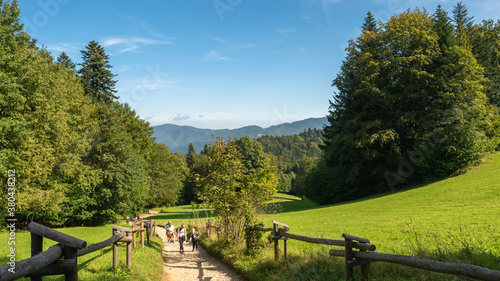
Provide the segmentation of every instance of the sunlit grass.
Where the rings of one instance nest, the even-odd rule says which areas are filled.
[[[319,206],[308,200],[303,200],[281,194],[274,200],[282,206],[280,212],[266,215],[262,217],[265,227],[271,227],[273,220],[288,224],[290,228],[290,233],[319,238],[342,239],[342,233],[368,238],[377,248],[377,252],[402,254],[443,261],[469,263],[500,271],[500,153],[495,153],[479,167],[463,175],[393,193],[388,190],[387,194],[371,198],[327,206]],[[289,257],[287,261],[274,262],[274,254],[270,245],[256,257],[246,257],[240,254],[224,252],[227,261],[233,264],[252,280],[331,280],[342,280],[344,272],[342,258],[329,257],[328,250],[335,247],[306,243],[289,239]],[[434,273],[386,263],[374,263],[372,267],[372,272],[378,280],[468,280],[450,275]],[[190,205],[170,209],[160,218],[167,221],[171,216],[174,222],[187,222],[192,214]],[[204,241],[209,247],[214,242]]]
[[[78,258],[79,272],[78,270],[79,280],[160,280],[163,273],[163,261],[161,255],[163,244],[161,238],[155,236],[150,242],[150,246],[145,245],[145,249],[141,248],[139,234],[137,234],[138,242],[136,248],[132,250],[132,267],[129,271],[126,266],[126,243],[118,243],[118,267],[115,274],[112,270],[112,245],[97,251]],[[80,239],[87,241],[87,245],[94,244],[106,240],[112,236],[111,224],[100,227],[82,227],[62,228],[57,230]],[[30,245],[31,242],[30,233],[26,231],[18,231],[16,234],[16,257],[17,261],[30,257],[31,250]],[[57,243],[45,237],[43,250],[45,250]],[[64,280],[64,275],[58,276],[46,276],[42,280]],[[0,248],[0,253],[7,253],[7,243],[1,243]],[[0,241],[7,241],[8,233],[0,232]],[[0,258],[2,265],[6,264],[6,256],[2,255]],[[20,280],[30,280],[28,277]]]

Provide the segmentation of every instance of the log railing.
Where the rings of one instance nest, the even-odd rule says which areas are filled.
[[[207,232],[207,236],[210,237],[211,231],[212,228],[216,230],[216,231],[218,234],[221,229],[221,227],[220,226],[216,226],[214,225],[210,222],[209,221],[206,225]]]
[[[117,242],[127,242],[127,267],[131,268],[131,244],[133,241],[132,234],[137,231],[141,231],[138,227],[133,229],[112,225],[113,235],[109,239],[86,247],[87,242],[42,225],[33,222],[28,225],[28,230],[31,234],[31,257],[20,261],[16,262],[16,271],[13,273],[8,271],[11,266],[7,265],[0,268],[0,281],[7,281],[15,280],[24,277],[31,277],[32,281],[42,280],[42,276],[53,275],[65,275],[65,280],[78,281],[78,265],[77,258],[84,255],[88,254],[113,244],[113,270],[117,265]],[[156,222],[154,221],[142,221],[141,228],[146,225],[148,244],[152,231],[156,227]],[[50,247],[47,251],[43,251],[43,238],[47,238],[60,243]],[[144,234],[141,232],[141,243],[144,248]]]
[[[312,243],[339,246],[346,248],[342,250],[333,249],[329,251],[330,256],[345,257],[345,281],[354,280],[354,267],[361,266],[361,280],[369,280],[369,272],[368,265],[373,262],[380,261],[398,264],[431,271],[463,276],[480,280],[495,281],[500,280],[500,271],[493,270],[473,265],[457,263],[437,262],[439,261],[421,259],[414,257],[373,252],[376,248],[368,239],[345,234],[343,236],[344,240],[335,240],[320,238],[314,238],[288,233],[290,229],[288,225],[273,221],[273,228],[264,228],[258,227],[257,230],[264,231],[272,231],[273,235],[275,256],[275,260],[279,260],[279,249],[278,240],[284,240],[284,255],[286,259],[288,248],[287,240],[292,239]]]

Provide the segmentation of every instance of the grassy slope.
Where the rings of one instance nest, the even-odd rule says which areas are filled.
[[[272,219],[290,225],[290,233],[319,238],[342,239],[342,233],[369,238],[377,247],[378,252],[403,254],[444,261],[470,263],[494,269],[500,270],[500,152],[490,157],[479,167],[463,175],[392,194],[327,206],[318,206],[308,200],[300,200],[284,196],[277,200],[283,207],[282,212],[267,215],[263,218],[266,227],[270,227]],[[238,261],[232,261],[238,269],[246,273],[251,280],[319,280],[329,279],[342,280],[344,271],[342,259],[328,257],[328,251],[331,247],[289,240],[289,261],[277,264],[272,261],[272,247],[268,247],[261,255],[254,259],[245,258]],[[443,274],[434,274],[405,267],[376,262],[372,268],[377,280],[466,280]],[[158,215],[160,221],[173,220],[174,224],[187,223],[192,214],[190,206],[180,206]]]
[[[112,252],[111,245],[105,248],[78,258],[80,280],[160,280],[163,273],[163,261],[161,255],[163,244],[161,238],[156,237],[150,242],[150,246],[145,246],[144,250],[141,248],[139,235],[137,235],[138,241],[138,247],[132,250],[132,272],[127,272],[125,263],[126,255],[126,243],[119,243],[118,260],[119,268],[116,274],[112,273]],[[111,225],[99,227],[77,227],[57,229],[62,232],[86,241],[88,246],[108,239],[112,234]],[[17,260],[27,259],[30,255],[30,234],[26,231],[18,231],[16,234],[16,246],[17,250],[16,255]],[[6,243],[8,233],[0,232],[0,241],[6,242],[0,244],[0,261],[2,265],[6,264],[7,246],[11,247]],[[44,251],[56,243],[52,240],[44,239]],[[50,276],[44,277],[44,280],[64,280],[64,276]],[[27,278],[19,280],[30,280]]]
[[[290,233],[319,238],[341,239],[342,232],[370,239],[377,247],[378,252],[403,254],[444,261],[470,263],[494,269],[500,270],[500,152],[490,157],[479,167],[463,175],[393,194],[328,206],[312,206],[308,200],[283,202],[284,209],[281,213],[265,216],[265,225],[270,227],[272,219],[290,225]],[[270,255],[250,262],[251,265],[240,262],[235,263],[253,279],[286,280],[298,280],[305,278],[312,280],[320,280],[327,277],[341,280],[343,272],[342,259],[332,257],[333,265],[328,265],[327,258],[314,256],[311,252],[326,257],[330,246],[322,246],[290,240],[289,245],[293,260],[276,267],[270,260]],[[450,275],[435,274],[377,262],[372,268],[377,280],[464,280]],[[275,268],[266,273],[262,273],[267,265]]]
[[[487,242],[495,254],[500,255],[500,153],[496,153],[480,167],[466,174],[413,189],[372,199],[329,206],[323,206],[301,211],[301,204],[311,204],[303,201],[284,202],[284,212],[266,217],[266,225],[270,225],[273,219],[290,225],[291,233],[315,237],[322,237],[336,239],[340,239],[343,233],[369,238],[378,248],[379,252],[390,252],[394,249],[405,250],[397,246],[408,237],[407,232],[419,235],[425,243],[426,248],[432,248],[436,239],[431,236],[436,235],[445,239],[449,236],[462,236],[466,238],[474,237],[476,241]]]

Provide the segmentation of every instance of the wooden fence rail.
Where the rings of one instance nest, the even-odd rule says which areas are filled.
[[[113,268],[117,267],[117,242],[127,242],[127,267],[131,268],[131,243],[133,242],[132,233],[142,230],[139,228],[132,229],[118,226],[112,226],[113,234],[109,239],[86,247],[87,242],[42,225],[33,222],[28,225],[28,230],[31,234],[31,257],[27,259],[16,262],[16,269],[15,273],[9,272],[10,265],[0,267],[0,281],[9,281],[28,276],[34,281],[42,280],[42,276],[53,275],[65,275],[65,280],[78,280],[78,263],[77,258],[113,244]],[[156,225],[156,221],[143,221],[141,225],[146,224],[148,244],[152,231]],[[60,243],[50,247],[47,251],[43,251],[43,238],[48,238]],[[141,231],[141,244],[144,245],[144,236]],[[64,257],[64,261],[60,259]]]
[[[380,261],[398,264],[431,271],[456,275],[458,275],[481,280],[496,281],[500,280],[500,271],[493,270],[473,265],[457,263],[450,263],[431,260],[427,260],[414,257],[381,253],[371,252],[353,252],[353,257],[359,260],[376,261]],[[345,251],[333,249],[329,251],[330,256],[345,257]]]
[[[24,277],[28,275],[32,272],[36,272],[36,271],[48,266],[53,263],[57,261],[63,256],[63,251],[62,246],[58,244],[51,247],[47,250],[39,254],[27,259],[20,261],[16,262],[16,269],[15,273],[8,272],[10,265],[0,267],[0,280],[4,281],[9,281],[18,279]]]
[[[373,262],[380,261],[404,265],[416,268],[437,272],[463,276],[480,280],[493,281],[500,281],[500,271],[493,270],[473,265],[457,263],[440,262],[432,260],[427,260],[414,257],[373,252],[376,248],[368,239],[345,234],[342,235],[345,240],[334,240],[322,238],[314,238],[288,233],[290,229],[288,225],[273,221],[273,228],[264,228],[258,227],[257,230],[264,231],[272,231],[274,243],[275,259],[279,260],[279,240],[284,240],[284,256],[287,257],[288,245],[287,240],[292,239],[312,243],[339,246],[344,247],[345,250],[332,249],[328,252],[332,256],[344,257],[346,270],[345,281],[354,280],[353,268],[361,266],[361,280],[369,280],[369,275],[368,265]],[[357,248],[359,251],[352,250]]]

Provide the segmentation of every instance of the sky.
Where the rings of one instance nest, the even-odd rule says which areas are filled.
[[[458,1],[420,0],[163,0],[140,1],[116,0],[103,1],[89,0],[20,0],[21,18],[27,32],[56,57],[64,50],[76,64],[82,62],[80,53],[90,41],[95,40],[104,47],[117,80],[116,87],[120,102],[129,104],[140,117],[154,126],[167,123],[214,129],[232,129],[249,125],[257,125],[263,127],[315,117],[325,117],[328,113],[329,103],[336,91],[330,86],[340,69],[349,40],[359,35],[367,12],[371,11],[378,20],[386,21],[393,14],[418,7],[433,13],[440,3],[450,14]],[[486,19],[497,20],[500,14],[500,1],[494,0],[463,1],[476,23]]]

